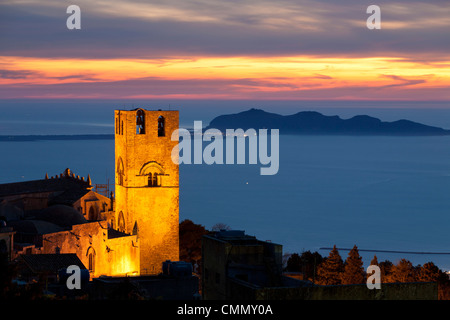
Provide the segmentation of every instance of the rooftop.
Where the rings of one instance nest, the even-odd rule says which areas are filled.
[[[205,235],[205,237],[229,243],[235,245],[260,245],[268,242],[259,240],[254,236],[246,235],[244,230],[221,230],[216,232],[212,235]]]
[[[91,186],[90,176],[86,182],[83,177],[81,178],[70,172],[70,169],[66,169],[62,174],[49,178],[47,174],[44,179],[12,183],[0,184],[0,197],[29,193],[51,192],[72,190],[78,190],[81,192],[86,191],[86,193],[90,190]]]
[[[86,269],[81,261],[76,254],[26,254],[24,255],[20,255],[19,257],[24,264],[33,272],[37,273],[49,271],[52,272],[58,272],[58,270],[66,268],[71,265],[76,265],[82,269]]]

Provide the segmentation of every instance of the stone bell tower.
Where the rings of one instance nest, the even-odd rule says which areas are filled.
[[[166,260],[179,261],[179,168],[177,162],[172,160],[172,149],[178,158],[178,138],[171,140],[172,133],[179,127],[179,111],[150,111],[142,109],[136,109],[131,111],[115,110],[115,187],[116,197],[115,220],[116,229],[131,234],[137,234],[140,253],[140,274],[159,274],[162,270],[162,263]]]

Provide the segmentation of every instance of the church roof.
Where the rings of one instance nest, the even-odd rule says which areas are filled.
[[[77,201],[85,195],[90,192],[90,190],[84,189],[77,189],[73,188],[75,189],[70,189],[66,190],[61,193],[54,194],[49,197],[49,200],[48,205],[50,206],[56,204],[71,206]]]
[[[69,169],[66,169],[64,173],[54,178],[50,178],[46,175],[46,179],[11,183],[0,184],[0,197],[31,193],[66,191],[71,191],[78,190],[81,192],[86,189],[86,194],[91,188],[90,183],[90,179],[87,181],[71,173]]]
[[[82,269],[86,269],[86,268],[76,254],[27,254],[25,255],[20,255],[20,258],[23,262],[32,272],[37,273],[48,271],[53,272],[57,272],[61,269],[66,268],[71,265],[76,265]]]

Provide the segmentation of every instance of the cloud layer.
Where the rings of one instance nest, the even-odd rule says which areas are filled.
[[[1,95],[6,98],[25,97],[55,97],[76,96],[101,98],[109,94],[129,97],[180,96],[185,97],[256,98],[265,99],[285,97],[296,99],[324,98],[337,99],[352,98],[371,99],[384,97],[403,99],[413,97],[448,99],[450,48],[450,7],[447,1],[376,1],[381,8],[382,30],[370,30],[366,27],[367,7],[374,3],[364,0],[285,0],[279,1],[257,0],[224,1],[210,0],[145,0],[76,1],[81,10],[81,30],[67,30],[66,25],[68,3],[54,0],[5,0],[0,5],[0,72]]]
[[[94,58],[141,57],[152,58],[172,56],[255,56],[332,55],[373,56],[396,55],[434,59],[447,58],[450,47],[450,7],[446,1],[378,1],[382,12],[382,29],[375,31],[366,29],[367,9],[372,1],[290,0],[277,1],[257,0],[230,1],[202,0],[127,1],[123,0],[95,1],[77,0],[82,12],[82,30],[70,32],[66,27],[66,3],[53,0],[23,1],[7,1],[0,6],[1,36],[3,42],[9,45],[0,47],[0,54],[26,56],[31,54],[43,57],[85,57]]]

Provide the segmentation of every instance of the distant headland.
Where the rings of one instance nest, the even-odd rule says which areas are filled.
[[[250,128],[257,129],[279,129],[280,134],[317,135],[374,135],[397,136],[435,136],[450,135],[450,131],[442,128],[430,126],[407,120],[401,120],[390,122],[385,122],[373,117],[365,115],[358,115],[348,119],[343,119],[338,116],[327,116],[315,111],[304,111],[285,116],[253,108],[249,110],[235,114],[223,115],[214,118],[206,129],[211,128],[215,128],[225,132],[226,129],[235,129],[240,128],[245,130]]]

